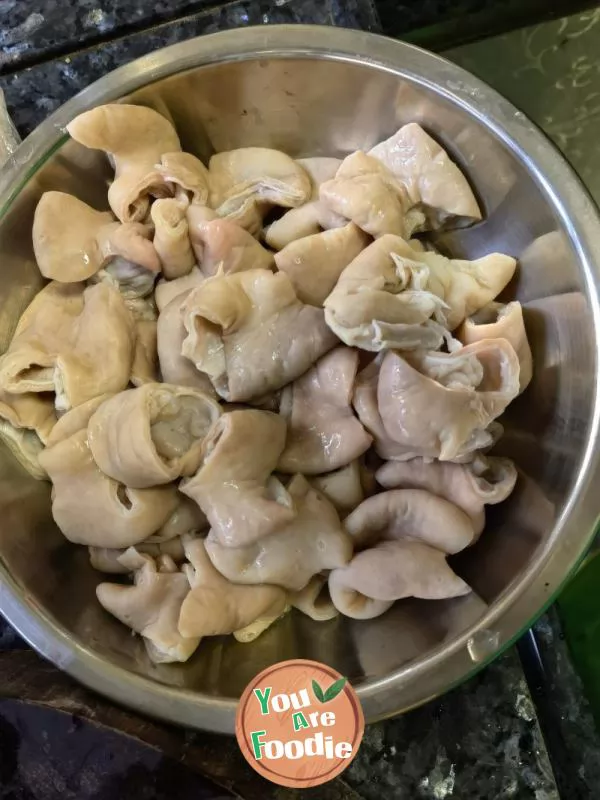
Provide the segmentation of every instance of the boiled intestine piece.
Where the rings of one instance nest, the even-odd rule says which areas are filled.
[[[335,175],[341,163],[340,159],[328,157],[310,157],[303,159],[298,159],[298,163],[303,167],[310,178],[312,186],[311,198],[299,207],[290,209],[279,219],[270,224],[265,231],[265,240],[269,246],[276,250],[281,250],[292,242],[310,235],[319,233],[321,229],[328,229],[345,226],[349,220],[336,214],[324,203],[320,200],[319,191],[321,184],[332,179]]]
[[[474,261],[454,260],[429,251],[417,251],[401,238],[385,234],[360,253],[343,271],[334,289],[324,303],[326,322],[343,342],[373,351],[388,349],[436,349],[445,341],[455,347],[447,331],[453,330],[468,316],[491,301],[506,285],[513,276],[516,266],[515,258],[496,253],[488,255]]]
[[[275,255],[275,262],[278,269],[288,275],[300,300],[305,303],[320,307],[334,288],[340,275],[346,267],[366,246],[369,239],[356,225],[350,223],[346,225],[307,236],[292,242]]]
[[[146,218],[150,203],[150,196],[171,196],[171,189],[165,185],[156,187],[155,168],[164,153],[173,153],[181,150],[177,134],[171,122],[154,110],[146,107],[119,103],[98,106],[80,114],[67,125],[67,129],[72,138],[86,147],[105,151],[114,165],[115,177],[108,191],[109,205],[120,222],[142,221]]]
[[[206,433],[221,414],[220,406],[210,397],[198,390],[161,383],[149,383],[136,388],[116,394],[101,405],[91,418],[88,427],[89,445],[95,462],[105,474],[131,488],[143,489],[171,482],[180,476],[194,474],[201,460],[201,449]]]
[[[314,575],[305,587],[299,591],[290,593],[289,598],[290,605],[316,621],[325,621],[335,618],[339,613],[333,604],[329,595],[328,588],[328,580],[326,575]]]
[[[88,548],[91,567],[98,571],[109,574],[127,574],[131,572],[130,567],[122,562],[122,557],[126,552],[128,548],[112,548],[89,546]],[[169,556],[177,565],[185,560],[185,553],[183,543],[180,536],[167,541],[154,543],[141,542],[134,545],[139,554],[148,555],[154,559],[158,559],[162,556]]]
[[[136,336],[133,319],[118,291],[102,283],[86,288],[81,283],[63,284],[52,282],[36,295],[21,317],[10,345],[0,360],[0,388],[12,393],[39,392],[55,392],[57,410],[65,411],[103,393],[119,391],[127,386],[130,377]],[[97,357],[102,352],[106,357]]]
[[[322,571],[347,564],[352,554],[352,545],[349,537],[342,527],[334,507],[308,483],[303,476],[297,474],[286,488],[296,513],[291,521],[275,529],[269,536],[265,536],[246,546],[228,547],[218,541],[212,529],[206,540],[206,549],[215,567],[233,583],[253,584],[274,584],[293,591],[298,591],[304,588],[312,577]]]
[[[117,221],[101,227],[96,235],[96,239],[102,259],[101,267],[107,269],[115,259],[119,259],[128,263],[131,271],[136,266],[149,272],[148,281],[159,273],[161,268],[161,262],[152,241],[152,226],[137,222],[121,223]],[[111,271],[118,274],[120,270],[115,265]]]
[[[512,278],[516,270],[517,262],[513,257],[499,253],[492,253],[474,260],[452,259],[430,250],[416,251],[405,241],[396,241],[392,246],[391,255],[399,272],[421,271],[425,278],[424,287],[442,299],[446,306],[444,315],[447,328],[452,331],[466,318],[486,305],[502,291]]]
[[[164,381],[171,384],[195,388],[205,392],[213,397],[217,396],[212,383],[207,375],[197,370],[193,363],[182,355],[183,343],[187,336],[187,332],[182,319],[182,306],[189,291],[184,291],[172,299],[160,312],[157,324],[157,348],[161,374]]]
[[[336,344],[336,338],[325,323],[322,310],[302,304],[297,298],[288,277],[281,273],[257,269],[228,275],[219,275],[208,279],[188,295],[182,307],[183,322],[188,333],[181,351],[200,371],[208,375],[220,397],[230,402],[242,402],[265,396],[297,378]]]
[[[366,499],[344,520],[344,527],[351,536],[356,549],[364,549],[384,540],[408,539],[422,542],[447,554],[455,554],[472,544],[475,538],[475,530],[471,519],[465,512],[448,500],[423,489],[397,489],[378,494]]]
[[[5,419],[0,418],[0,439],[14,457],[31,476],[38,480],[47,479],[47,474],[44,468],[39,464],[39,456],[43,449],[43,444],[35,432],[29,429],[15,427]]]
[[[372,437],[375,450],[378,456],[384,459],[396,459],[405,460],[419,455],[411,450],[410,446],[404,446],[392,440],[385,429],[381,416],[378,404],[377,391],[382,356],[380,355],[358,373],[355,384],[352,403],[360,421]]]
[[[273,254],[264,248],[250,233],[230,219],[222,218],[209,209],[197,206],[190,206],[187,213],[191,243],[203,276],[210,277],[218,273],[226,274],[244,271],[250,269],[273,269]]]
[[[38,457],[57,420],[54,405],[51,398],[38,393],[16,394],[0,391],[0,438],[23,467],[34,477],[41,480],[47,477],[45,470],[39,464]]]
[[[100,267],[103,259],[99,249],[96,237],[101,228],[111,224],[114,219],[110,212],[98,211],[72,195],[56,191],[46,191],[41,197],[34,214],[32,234],[34,252],[39,269],[44,277],[66,283],[85,280],[96,272]]]
[[[182,605],[190,592],[188,579],[184,573],[178,570],[173,562],[165,561],[157,563],[150,556],[133,552],[131,562],[138,567],[135,571],[133,585],[102,583],[97,586],[96,593],[99,601],[104,608],[124,624],[142,636],[151,659],[157,663],[186,662],[198,646],[201,637],[183,637],[179,631],[178,624]]]
[[[209,195],[209,183],[208,170],[200,160],[190,153],[177,151],[173,152],[164,152],[160,157],[159,163],[155,164],[148,182],[152,188],[151,192],[160,198],[168,194],[187,204],[204,206],[207,202]]]
[[[447,565],[445,553],[419,541],[400,539],[392,541],[382,541],[374,547],[355,554],[350,563],[345,567],[334,569],[329,576],[329,588],[332,602],[341,613],[354,619],[369,619],[380,615],[390,608],[396,600],[410,597],[437,600],[469,594],[471,588]]]
[[[176,488],[173,484],[141,490],[132,489],[108,477],[99,469],[92,456],[88,441],[87,427],[91,417],[108,397],[100,396],[79,406],[62,416],[50,433],[46,447],[37,458],[53,483],[52,502],[52,514],[58,526],[67,539],[75,543],[104,548],[125,548],[143,541],[161,528],[178,506],[179,500]]]
[[[225,548],[238,548],[243,545],[249,545],[287,525],[296,515],[293,498],[278,480],[272,476],[284,446],[286,434],[285,422],[281,417],[270,412],[249,409],[228,412],[221,417],[210,431],[203,445],[202,464],[195,475],[180,485],[180,490],[195,501],[205,513],[210,524],[212,538]]]
[[[274,623],[286,614],[290,610],[290,606],[286,604],[281,612],[277,607],[275,611],[269,612],[258,618],[244,627],[233,632],[234,639],[242,643],[250,643],[260,636],[264,632]]]
[[[187,217],[188,201],[172,198],[157,199],[152,205],[150,209],[151,218],[155,228],[153,243],[160,260],[163,275],[168,279],[175,279],[188,275],[195,264],[195,258],[190,239]]]
[[[243,641],[250,641],[261,633],[285,611],[287,604],[286,593],[280,587],[270,585],[252,586],[231,583],[214,567],[206,552],[204,540],[196,539],[184,543],[187,559],[191,562],[183,567],[191,589],[182,603],[178,624],[179,630],[185,637],[201,637],[246,632],[237,638]],[[248,636],[250,626],[252,626],[254,635]]]
[[[156,382],[158,377],[157,324],[157,310],[152,296],[144,297],[124,297],[125,303],[132,317],[135,329],[135,338],[134,355],[131,369],[130,384],[136,387],[146,383]]]
[[[477,536],[481,535],[485,522],[485,505],[500,503],[508,497],[514,488],[517,478],[517,472],[513,463],[508,458],[478,455],[471,462],[464,464],[426,460],[421,457],[407,461],[390,461],[381,466],[376,474],[376,481],[386,489],[425,489],[453,503],[464,511],[470,518]]]
[[[492,302],[482,308],[471,316],[467,317],[456,333],[457,339],[466,345],[485,339],[503,338],[511,343],[519,359],[520,365],[520,392],[523,392],[531,380],[533,369],[533,359],[524,324],[522,305],[517,301],[513,301],[506,304]]]
[[[365,499],[365,487],[363,483],[363,468],[359,459],[355,459],[347,465],[334,471],[314,476],[309,479],[310,484],[328,499],[334,506],[340,515],[343,516],[356,508]]]
[[[384,235],[363,250],[342,272],[335,287],[324,303],[326,323],[345,344],[376,352],[386,349],[438,348],[448,335],[444,323],[445,302],[426,288],[427,276],[417,264],[414,268],[401,268],[392,257],[393,248],[406,244],[398,236]]]
[[[258,147],[246,147],[213,155],[209,164],[209,175],[211,191],[210,203],[219,215],[231,219],[254,234],[258,234],[262,226],[262,216],[271,205],[293,208],[299,206],[309,199],[311,192],[310,178],[301,166],[287,155],[277,150]]]
[[[334,212],[350,220],[361,229],[376,238],[385,234],[393,234],[408,238],[416,230],[422,229],[425,221],[425,215],[415,208],[406,188],[381,162],[361,151],[357,151],[345,158],[333,179],[322,184],[320,191],[320,201]]]
[[[357,376],[353,398],[353,405],[362,424],[373,438],[375,451],[383,460],[404,461],[422,457],[429,461],[438,457],[434,452],[434,447],[429,454],[424,455],[419,437],[404,436],[401,441],[397,441],[386,429],[382,417],[382,410],[379,405],[378,392],[381,364],[386,354],[380,354],[377,358],[365,367]],[[450,461],[462,463],[472,461],[476,454],[489,450],[501,437],[503,430],[502,425],[494,419],[484,428],[476,430],[473,436]],[[384,410],[389,407],[389,413],[394,414],[391,397],[386,397],[384,388],[382,405]],[[432,386],[427,385],[428,391],[434,391]],[[413,416],[410,424],[416,424]],[[510,362],[514,371],[514,362]]]
[[[136,544],[135,548],[138,553],[147,554],[156,559],[162,556],[169,556],[176,564],[185,561],[185,554],[183,541],[185,536],[189,541],[193,537],[205,533],[208,528],[208,521],[198,505],[185,496],[178,494],[177,499],[177,504],[171,514],[157,530],[143,541]],[[109,573],[124,574],[132,570],[125,559],[121,558],[128,548],[113,548],[88,546],[91,565],[97,570]]]
[[[146,544],[160,544],[187,536],[208,533],[209,523],[207,518],[196,502],[179,492],[177,506],[163,524],[146,540]]]
[[[115,274],[123,271],[140,273],[139,283],[143,279],[148,283],[151,290],[155,276],[160,270],[161,264],[151,239],[152,233],[150,226],[137,222],[119,223],[110,212],[98,211],[72,195],[56,191],[47,191],[42,196],[35,210],[32,234],[34,251],[42,276],[64,283],[72,283],[89,279],[100,280],[105,272],[116,278]]]
[[[68,412],[59,416],[55,424],[49,434],[46,440],[46,446],[51,447],[64,441],[75,434],[83,430],[87,431],[88,424],[91,417],[104,401],[113,396],[113,393],[105,393],[91,399],[72,409]]]
[[[426,220],[421,229],[428,230],[474,222],[481,219],[481,210],[467,180],[458,167],[450,158],[444,149],[416,123],[410,123],[403,126],[393,135],[369,150],[368,155],[376,159],[388,169],[406,188],[413,207],[424,213]]]
[[[157,382],[158,376],[157,326],[156,320],[150,319],[135,319],[136,339],[130,381],[133,385],[137,387],[147,383]]]
[[[205,277],[198,267],[194,266],[188,274],[180,278],[170,280],[160,279],[156,285],[155,294],[155,301],[160,314],[177,296],[184,294],[188,294],[191,289],[195,288],[205,281]]]
[[[377,388],[378,409],[387,436],[396,444],[415,456],[438,458],[442,461],[455,460],[487,445],[489,437],[486,428],[503,412],[519,392],[519,362],[513,347],[504,339],[480,341],[449,354],[438,352],[416,352],[404,358],[395,352],[386,353],[381,363]],[[424,425],[424,414],[428,421]]]
[[[4,420],[16,429],[26,429],[35,432],[42,443],[46,443],[57,420],[54,405],[50,397],[37,393],[13,394],[0,390],[0,419]]]
[[[347,567],[334,569],[329,577],[329,588],[333,604],[342,614],[359,619],[370,619],[383,613],[397,600],[408,597],[428,599],[441,599],[468,594],[470,587],[453,572],[446,562],[446,555],[459,552],[473,543],[477,533],[469,515],[448,500],[422,489],[402,489],[384,492],[369,498],[359,505],[344,521],[345,530],[349,533],[358,552]]]
[[[359,359],[359,352],[340,346],[324,356],[301,377],[284,388],[280,403],[280,414],[286,419],[288,430],[285,448],[279,460],[278,470],[285,473],[300,473],[306,475],[316,475],[343,467],[364,453],[369,447],[372,440],[352,411],[351,400]]]

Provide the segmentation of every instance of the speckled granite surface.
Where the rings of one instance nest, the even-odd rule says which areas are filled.
[[[56,0],[1,0],[0,5],[0,73],[15,70],[82,47],[87,47],[118,36],[124,36],[148,27],[186,16],[193,16],[206,8],[227,4],[208,0],[154,0],[150,3],[142,0],[77,0],[73,3]],[[428,46],[443,46],[444,41],[457,43],[498,30],[505,30],[542,18],[575,12],[578,8],[592,4],[592,0],[506,0],[499,2],[491,0],[372,0],[386,33],[429,42]],[[333,11],[333,17],[352,16],[356,0],[338,3],[338,8]],[[364,27],[365,19],[357,16],[351,24],[355,27]],[[285,0],[277,0],[274,5],[280,7],[287,5]],[[304,3],[306,10],[311,3]]]
[[[200,733],[183,733],[119,709],[88,692],[20,646],[17,639],[17,649],[0,655],[0,722],[0,797],[48,800],[107,800],[117,797],[129,800],[208,798],[222,800],[233,796],[245,800],[302,800],[308,793],[275,787],[257,776],[247,765],[232,738]],[[368,726],[357,758],[341,777],[309,794],[320,800],[493,800],[561,800],[587,795],[560,795],[518,656],[514,648],[470,681],[439,699],[396,719]],[[174,768],[176,761],[184,765],[180,772]],[[118,737],[111,729],[127,731]]]
[[[518,647],[528,684],[536,709],[537,716],[550,757],[561,798],[597,798],[600,785],[600,741],[589,704],[585,696],[581,681],[574,669],[555,608],[551,610],[536,623],[530,634],[521,641]]]
[[[520,644],[521,661],[514,649],[472,680],[442,698],[400,718],[369,727],[358,758],[344,777],[318,796],[320,800],[446,800],[494,800],[501,798],[552,800],[597,797],[600,784],[600,749],[590,713],[563,643],[558,620],[551,614],[537,624],[534,635]],[[137,798],[228,798],[290,800],[301,796],[257,782],[230,740],[165,730],[98,700],[47,665],[40,666],[6,624],[0,624],[0,692],[12,674],[22,679],[15,699],[0,701],[0,797],[27,800]],[[107,71],[154,49],[196,35],[236,26],[274,22],[316,22],[379,30],[378,15],[368,0],[288,0],[235,2],[214,9],[208,3],[176,1],[148,4],[132,0],[103,3],[81,0],[69,7],[59,3],[3,0],[0,4],[0,79],[21,134],[26,134],[53,109]],[[600,184],[595,185],[597,148],[585,148],[596,117],[598,13],[500,37],[448,54],[492,83],[540,122],[567,152],[600,197]],[[481,0],[394,3],[377,0],[385,32],[407,31],[488,5]],[[32,677],[48,684],[25,704]],[[109,732],[107,726],[136,732],[131,738]],[[13,673],[2,659],[15,657]],[[561,72],[552,85],[553,68]],[[176,770],[177,760],[187,766]]]
[[[156,35],[166,35],[171,42],[194,35],[194,28],[199,33],[212,29],[219,30],[226,26],[256,24],[263,22],[309,22],[341,25],[358,28],[371,29],[378,27],[377,16],[370,0],[301,0],[272,0],[268,2],[261,0],[245,4],[216,2],[212,0],[154,0],[150,3],[139,0],[79,0],[67,3],[56,0],[1,0],[0,5],[0,73],[13,71],[59,54],[66,53],[109,39],[123,37],[152,26],[157,27],[170,20],[182,20],[178,26],[157,31]],[[204,15],[205,10],[219,7],[219,11]],[[161,45],[152,43],[151,49]]]
[[[118,38],[103,45],[84,50],[63,58],[53,59],[24,70],[0,77],[0,85],[5,91],[7,104],[22,135],[26,135],[47,115],[79,91],[109,71],[153,50],[199,35],[247,25],[286,23],[315,23],[378,30],[378,21],[369,0],[249,0],[245,2],[236,2],[205,11],[134,34]]]
[[[101,0],[79,0],[75,3],[43,0],[3,0],[0,4],[0,69],[11,69],[59,52],[72,51],[74,42],[79,47],[106,38],[191,13],[214,4],[208,0],[154,0],[150,3],[115,0],[108,2]]]
[[[558,791],[535,711],[517,654],[512,650],[476,677],[439,700],[391,721],[369,727],[358,755],[344,777],[366,800],[434,798],[456,798],[463,800],[494,800],[498,798],[534,798],[538,800],[559,800]]]

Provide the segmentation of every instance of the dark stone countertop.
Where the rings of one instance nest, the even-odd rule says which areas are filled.
[[[343,776],[312,795],[322,800],[446,800],[495,800],[501,798],[548,800],[595,797],[600,783],[600,745],[579,679],[573,670],[556,615],[552,611],[514,648],[481,673],[447,695],[397,719],[369,726],[358,757]],[[287,800],[301,796],[299,792],[279,790],[263,781],[246,765],[232,739],[175,730],[117,708],[79,686],[31,653],[5,623],[0,625],[0,796],[14,800],[103,800],[107,798],[230,798]],[[154,49],[197,35],[249,24],[296,22],[342,25],[401,35],[439,47],[455,41],[457,23],[471,36],[469,19],[497,23],[497,6],[483,0],[403,0],[348,0],[253,0],[216,5],[212,2],[115,0],[109,3],[80,0],[71,5],[45,0],[4,0],[0,5],[0,84],[21,134],[25,134],[65,100],[108,71]],[[544,37],[565,33],[563,20],[552,29],[520,31],[452,51],[449,56],[494,84],[544,125],[589,179],[594,180],[593,157],[584,147],[581,130],[593,130],[593,87],[580,96],[576,93],[595,72],[591,54],[597,51],[595,11],[577,18],[558,68],[568,75],[569,116],[583,123],[578,126],[547,118],[556,101],[544,74],[556,52]],[[536,71],[523,54],[536,52],[544,66],[527,96],[519,69]],[[521,12],[541,7],[538,0],[520,4]],[[557,13],[564,4],[559,2],[544,10]],[[581,64],[590,64],[582,79]],[[516,6],[509,0],[503,10]]]
[[[0,5],[0,68],[6,70],[23,67],[51,56],[72,51],[115,36],[119,36],[189,14],[196,13],[206,7],[218,5],[210,0],[155,0],[151,3],[116,0],[105,2],[98,0],[78,0],[74,3],[65,3],[58,0],[4,0]]]
[[[195,17],[204,11],[219,7],[223,9],[232,4],[216,0],[153,0],[152,4],[139,0],[79,0],[67,3],[56,0],[3,0],[0,4],[0,73],[21,69],[47,59],[178,19]],[[288,0],[274,0],[270,3],[255,4],[255,19],[262,14],[271,15],[272,9],[284,9],[281,21],[294,21],[295,13],[306,21],[327,22],[365,28],[376,27],[380,18],[383,32],[389,35],[427,40],[428,45],[448,46],[541,19],[574,12],[580,7],[592,5],[591,0],[506,0],[500,3],[489,0],[371,0],[351,0],[319,3],[308,1],[301,4]],[[288,15],[285,6],[297,6]]]
[[[7,104],[22,135],[26,134],[50,113],[79,91],[111,70],[149,52],[195,36],[247,25],[294,23],[328,24],[377,31],[380,26],[370,0],[264,0],[249,0],[211,8],[125,36],[120,36],[102,45],[74,52],[70,56],[44,61],[26,69],[0,76],[0,86],[5,92]]]
[[[0,797],[39,797],[45,800],[97,800],[114,796],[135,800],[170,797],[164,793],[167,779],[173,781],[171,797],[180,799],[241,797],[245,800],[293,800],[306,794],[269,785],[248,767],[232,737],[179,731],[119,709],[87,691],[23,648],[17,647],[0,655]],[[516,798],[520,800],[560,800],[553,772],[517,652],[513,649],[470,681],[439,699],[398,718],[368,726],[358,756],[342,776],[318,790],[318,800],[423,800]],[[173,767],[177,761],[184,767],[179,774]]]

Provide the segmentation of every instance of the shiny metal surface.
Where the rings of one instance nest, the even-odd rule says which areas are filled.
[[[584,553],[600,511],[598,492],[599,380],[598,376],[600,225],[597,211],[568,166],[539,131],[508,102],[458,67],[413,47],[369,34],[325,28],[267,26],[206,36],[157,52],[103,78],[53,115],[25,141],[0,176],[3,210],[0,222],[0,334],[5,344],[23,306],[40,284],[30,245],[32,213],[41,191],[52,188],[70,191],[89,202],[106,207],[105,180],[110,176],[104,159],[66,140],[64,124],[87,107],[126,96],[172,116],[186,148],[204,157],[216,150],[251,144],[278,147],[294,155],[343,154],[358,147],[367,148],[408,120],[418,120],[434,132],[466,170],[485,209],[486,220],[472,229],[439,236],[438,246],[473,258],[496,248],[521,258],[521,271],[506,295],[523,300],[535,361],[533,385],[510,409],[500,450],[516,459],[523,473],[511,501],[489,512],[486,532],[475,547],[455,558],[455,569],[469,581],[477,594],[443,603],[412,601],[400,603],[384,617],[366,623],[340,619],[318,624],[296,614],[286,617],[250,646],[224,638],[205,641],[188,665],[151,666],[139,641],[98,607],[93,593],[100,576],[88,566],[86,552],[65,542],[50,519],[48,487],[25,477],[8,454],[0,453],[0,610],[36,649],[78,679],[116,701],[176,723],[231,733],[237,698],[249,678],[270,663],[292,657],[313,658],[331,664],[355,682],[368,720],[403,711],[455,685],[509,644],[548,603]]]

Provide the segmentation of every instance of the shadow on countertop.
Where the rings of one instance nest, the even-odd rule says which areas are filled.
[[[235,797],[245,800],[294,800],[307,794],[274,786],[256,774],[245,761],[233,737],[183,730],[147,719],[112,704],[84,688],[25,648],[0,653],[0,764],[0,797],[24,800],[111,800],[116,797],[128,800],[207,798],[218,800]],[[317,800],[412,800],[456,797],[462,800],[487,800],[509,796],[523,800],[559,800],[552,769],[517,654],[514,648],[478,675],[442,698],[394,719],[368,726],[357,758],[342,776],[319,788]]]

